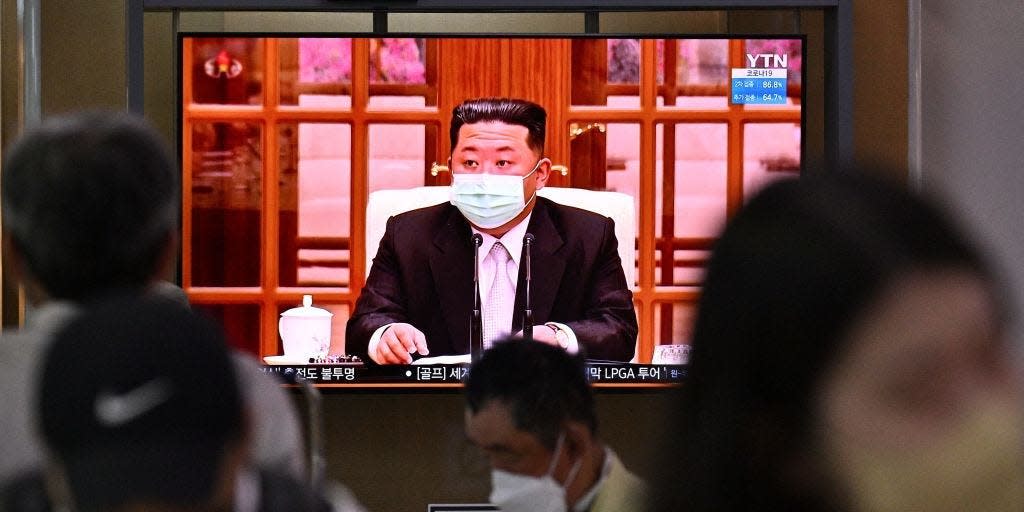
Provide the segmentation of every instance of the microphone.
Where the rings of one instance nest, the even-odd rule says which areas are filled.
[[[531,285],[532,275],[531,254],[532,244],[536,237],[530,233],[526,233],[523,240],[524,255],[525,273],[524,313],[523,318],[523,336],[526,341],[533,341],[533,321],[531,305]]]
[[[473,308],[470,329],[470,347],[471,361],[476,362],[482,354],[483,350],[481,307],[479,276],[479,251],[483,241],[482,236],[475,232],[472,236],[472,242],[474,247],[473,280],[474,289],[473,302]]]

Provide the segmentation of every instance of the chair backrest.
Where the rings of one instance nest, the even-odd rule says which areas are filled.
[[[632,196],[620,192],[594,191],[584,189],[553,187],[545,187],[539,191],[539,195],[561,204],[588,210],[612,218],[615,222],[615,232],[618,242],[618,249],[627,283],[632,288],[635,282],[635,210]],[[366,249],[366,270],[368,274],[381,239],[385,230],[387,219],[392,216],[407,211],[446,202],[449,198],[449,187],[441,186],[426,186],[399,190],[380,190],[370,193],[367,204]]]

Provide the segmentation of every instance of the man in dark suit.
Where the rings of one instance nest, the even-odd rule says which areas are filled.
[[[533,234],[531,300],[534,323],[533,338],[594,359],[628,361],[633,356],[637,332],[636,314],[618,254],[613,220],[591,212],[566,206],[536,196],[551,174],[551,161],[543,156],[546,114],[541,106],[524,100],[487,98],[466,101],[454,109],[451,124],[451,202],[399,214],[389,220],[365,286],[346,328],[346,351],[381,364],[411,363],[414,353],[423,356],[466,354],[470,349],[470,327],[473,305],[474,234],[481,234],[480,289],[485,349],[492,340],[521,330],[525,296],[523,255],[524,235]]]

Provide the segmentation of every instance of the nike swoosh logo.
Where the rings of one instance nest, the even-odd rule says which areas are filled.
[[[166,378],[156,378],[132,390],[119,394],[103,391],[98,394],[95,401],[95,415],[100,424],[110,427],[115,427],[123,425],[145,414],[168,400],[172,394],[172,386]]]

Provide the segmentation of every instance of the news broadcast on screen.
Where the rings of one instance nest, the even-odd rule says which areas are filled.
[[[801,175],[807,157],[805,36],[530,36],[488,37],[412,34],[386,38],[346,34],[264,34],[186,33],[179,36],[180,157],[183,166],[181,283],[191,302],[223,323],[231,343],[262,358],[266,371],[300,376],[320,387],[441,387],[461,385],[471,362],[495,342],[548,342],[586,359],[589,380],[597,387],[673,386],[685,380],[692,323],[707,257],[723,222],[765,183]]]

